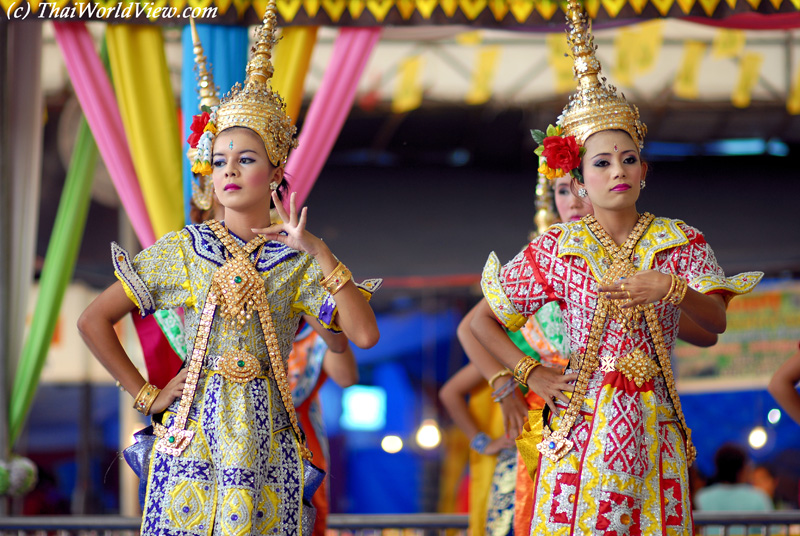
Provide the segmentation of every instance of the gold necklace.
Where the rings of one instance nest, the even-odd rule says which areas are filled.
[[[600,295],[592,320],[586,348],[570,402],[562,417],[558,430],[552,432],[547,426],[543,426],[543,440],[536,446],[541,454],[556,462],[568,453],[573,448],[573,442],[566,438],[574,425],[581,408],[592,375],[599,366],[599,348],[609,312],[613,312],[620,316],[629,328],[641,313],[638,306],[635,313],[629,309],[623,310],[610,299]],[[598,239],[612,260],[612,265],[603,278],[602,283],[610,284],[616,281],[618,277],[632,275],[636,270],[631,260],[632,254],[636,244],[654,219],[652,214],[646,213],[641,215],[629,236],[622,246],[617,246],[592,214],[586,216],[582,219]]]
[[[215,220],[211,220],[206,222],[231,256],[213,275],[211,289],[217,296],[223,318],[230,322],[238,322],[242,326],[252,317],[252,313],[256,308],[257,303],[265,299],[265,295],[261,278],[258,272],[249,259],[250,254],[267,241],[265,235],[259,235],[241,248],[230,235],[226,227]]]
[[[600,242],[606,253],[612,259],[612,263],[599,283],[606,285],[611,285],[622,279],[630,277],[637,272],[632,260],[634,248],[654,219],[653,214],[645,213],[640,215],[634,227],[624,243],[620,246],[616,245],[613,240],[599,223],[593,215],[587,215],[583,219],[589,229]],[[608,305],[612,315],[624,325],[630,335],[639,324],[645,306],[639,305],[632,308],[621,308],[619,301],[610,301]]]

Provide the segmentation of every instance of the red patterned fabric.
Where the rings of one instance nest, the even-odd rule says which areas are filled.
[[[581,412],[569,435],[575,446],[564,458],[555,463],[540,455],[532,499],[524,501],[529,520],[516,519],[516,529],[530,528],[521,534],[569,535],[586,533],[611,535],[680,534],[691,530],[692,522],[689,500],[685,442],[662,374],[638,384],[613,367],[608,372],[598,370],[592,375]],[[584,352],[598,297],[598,275],[592,271],[603,267],[602,252],[591,245],[581,254],[560,254],[559,240],[568,237],[573,251],[584,243],[577,234],[561,237],[567,228],[558,225],[539,237],[500,270],[499,280],[505,294],[521,315],[530,316],[548,301],[561,303],[572,352]],[[632,260],[641,270],[652,269],[684,276],[690,283],[701,278],[725,276],[701,233],[686,224],[677,223],[688,241],[660,251],[658,233],[646,235],[652,255],[641,254],[652,261],[650,266],[640,266],[644,259],[636,257]],[[629,334],[619,320],[610,317],[601,338],[599,357],[614,358],[639,351],[648,359],[659,361],[644,317]],[[659,302],[655,308],[661,325],[666,346],[671,351],[678,333],[679,308]],[[558,428],[558,418],[551,418],[550,427]],[[558,402],[561,413],[567,406]]]

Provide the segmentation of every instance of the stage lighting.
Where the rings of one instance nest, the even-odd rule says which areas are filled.
[[[758,450],[765,446],[768,438],[766,430],[760,426],[755,426],[749,434],[748,441],[752,448]]]
[[[402,439],[398,436],[394,435],[388,435],[383,438],[381,445],[382,449],[386,452],[392,454],[399,452],[403,447],[403,443]]]
[[[344,429],[352,431],[376,431],[384,428],[386,417],[386,391],[380,387],[355,385],[345,389],[342,396],[342,415],[340,419],[340,424]]]
[[[428,449],[436,448],[441,443],[441,434],[438,426],[435,420],[431,419],[425,419],[416,434],[416,441],[421,448]]]
[[[778,408],[774,408],[769,411],[768,415],[768,419],[769,423],[773,424],[777,424],[780,420],[782,416],[781,412]]]

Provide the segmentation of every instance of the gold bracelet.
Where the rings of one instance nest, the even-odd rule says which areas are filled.
[[[146,382],[135,397],[133,408],[146,416],[149,415],[151,407],[161,390],[151,384]]]
[[[686,279],[682,277],[675,276],[677,280],[676,289],[672,297],[671,302],[673,305],[678,306],[683,300],[688,289],[688,283]]]
[[[321,286],[332,295],[335,295],[347,282],[351,280],[352,276],[351,272],[340,261],[331,273],[320,281]]]
[[[670,288],[663,298],[660,300],[664,302],[669,302],[669,299],[675,288],[677,276],[674,274],[670,274],[671,282]]]
[[[527,385],[527,379],[534,368],[542,364],[530,356],[526,356],[517,363],[514,369],[513,374],[514,379],[519,383],[523,385]]]
[[[494,389],[493,384],[497,379],[504,376],[510,375],[514,374],[510,370],[506,368],[498,372],[491,377],[488,381],[488,383],[491,389]]]

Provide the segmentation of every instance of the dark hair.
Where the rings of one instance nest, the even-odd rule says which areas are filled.
[[[715,483],[737,483],[739,475],[748,462],[748,455],[744,448],[737,444],[731,443],[727,443],[720,447],[717,451],[714,459],[716,468]]]
[[[289,184],[287,180],[287,174],[284,169],[284,174],[281,181],[278,186],[276,191],[279,199],[283,202],[285,196],[288,192],[289,188]],[[272,200],[270,198],[270,209],[275,208]]]

